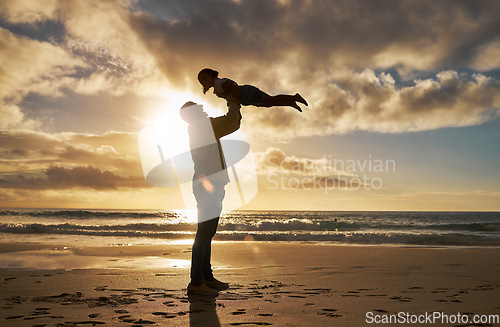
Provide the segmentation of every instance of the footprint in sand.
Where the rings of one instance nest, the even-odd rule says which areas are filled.
[[[364,296],[375,297],[385,297],[389,295],[385,294],[367,294]]]
[[[175,318],[176,316],[176,315],[171,313],[165,312],[153,312],[152,314],[157,316],[161,316],[163,318],[168,318],[166,319]]]
[[[18,296],[12,296],[4,299],[7,303],[12,304],[20,304],[27,301],[27,298],[22,297]]]
[[[122,315],[117,317],[118,319],[119,320],[123,322],[130,323],[135,321],[135,319],[130,317],[132,316],[130,315]]]
[[[245,309],[238,309],[235,311],[231,312],[232,315],[239,315],[246,314]]]
[[[129,313],[129,311],[121,309],[117,309],[119,310],[114,310],[115,313],[121,313],[119,314],[125,313]]]
[[[231,323],[228,325],[233,326],[237,326],[252,325],[265,326],[272,325],[271,323],[263,322],[239,322],[235,323]]]
[[[146,324],[148,325],[157,324],[157,322],[146,320],[141,319],[133,321],[134,324],[141,325]]]
[[[68,321],[67,326],[89,325],[93,325],[91,326],[100,325],[104,325],[107,323],[99,321],[94,321],[94,320],[92,321],[81,321],[73,322],[69,322]]]
[[[401,302],[411,302],[412,300],[412,298],[408,297],[396,296],[394,296],[389,299],[396,300],[397,300]]]
[[[320,312],[318,312],[318,315],[323,315],[328,317],[337,318],[341,317],[343,315],[334,313],[335,311],[336,313],[337,309],[325,308]]]

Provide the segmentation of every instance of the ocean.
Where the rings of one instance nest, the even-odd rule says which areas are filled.
[[[233,211],[222,215],[215,241],[294,242],[325,243],[355,245],[430,246],[500,247],[500,212],[364,212],[312,211]],[[196,231],[195,214],[179,211],[157,210],[97,210],[39,209],[0,209],[0,242],[31,242],[68,244],[68,246],[87,245],[159,244],[173,242],[187,242],[193,239]]]

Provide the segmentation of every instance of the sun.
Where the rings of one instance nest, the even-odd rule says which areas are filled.
[[[146,123],[152,127],[153,135],[157,144],[161,145],[165,157],[171,157],[189,151],[189,139],[187,130],[188,124],[181,119],[179,112],[183,104],[189,101],[194,101],[199,100],[189,92],[182,92],[174,90],[162,89],[157,93],[160,100],[156,105],[153,111],[154,115],[148,119]]]
[[[186,102],[191,101],[203,105],[204,110],[210,116],[217,116],[223,114],[222,109],[212,107],[206,104],[204,100],[198,96],[194,95],[190,92],[174,90],[164,88],[158,91],[160,101],[155,104],[154,112],[154,116],[150,118],[147,123],[153,126],[156,140],[160,140],[166,151],[172,156],[189,151],[189,139],[187,131],[188,124],[181,119],[179,113],[180,109]]]
[[[154,135],[157,144],[163,148],[163,155],[166,159],[167,156],[171,158],[177,155],[190,151],[189,145],[188,124],[181,119],[178,110],[167,110],[153,119],[151,123],[154,131]]]

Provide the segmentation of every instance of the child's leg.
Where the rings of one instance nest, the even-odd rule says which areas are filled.
[[[294,95],[284,95],[268,96],[266,95],[263,100],[261,106],[265,107],[280,106],[290,106],[296,109],[301,112],[302,112],[301,108],[298,106],[296,102],[304,103],[307,107],[307,102],[298,93]]]

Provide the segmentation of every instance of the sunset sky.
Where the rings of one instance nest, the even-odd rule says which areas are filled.
[[[241,84],[252,84],[271,94],[301,94],[310,104],[300,113],[291,108],[242,107],[243,121],[238,136],[250,144],[255,157],[260,191],[243,209],[310,210],[500,210],[500,1],[363,1],[213,0],[185,1],[96,0],[80,1],[0,1],[0,207],[180,209],[184,205],[178,188],[152,188],[144,180],[136,137],[145,125],[166,113],[176,117],[181,104],[191,100],[204,105],[211,116],[225,113],[227,103],[210,92],[204,95],[196,77],[199,70],[208,66]],[[364,183],[328,189],[339,177],[365,179]],[[314,189],[295,182],[318,181]],[[331,168],[332,161],[345,164]]]

